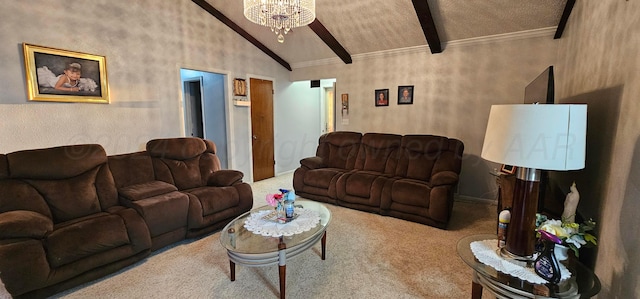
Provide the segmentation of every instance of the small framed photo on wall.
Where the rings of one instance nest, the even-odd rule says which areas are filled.
[[[377,89],[379,90],[375,90],[375,106],[389,106],[389,99],[388,101],[389,93],[389,89]]]
[[[413,104],[413,96],[414,86],[398,86],[398,99],[397,103],[398,105],[409,104]]]

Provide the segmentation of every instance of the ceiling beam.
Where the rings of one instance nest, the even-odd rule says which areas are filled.
[[[196,4],[216,18],[250,42],[284,67],[291,72],[292,69],[288,62],[287,62],[265,46],[243,29],[232,21],[227,17],[204,0],[191,0]]]
[[[562,35],[567,23],[575,3],[575,0],[567,0],[565,7],[554,37],[554,39],[560,39]]]
[[[352,59],[350,55],[346,50],[334,37],[318,19],[316,18],[313,22],[308,25],[325,43],[330,49],[334,51],[334,53],[342,59],[345,64],[352,64]]]
[[[441,53],[442,49],[441,43],[435,26],[434,20],[429,7],[427,0],[412,0],[415,11],[419,20],[425,36],[432,54]]]

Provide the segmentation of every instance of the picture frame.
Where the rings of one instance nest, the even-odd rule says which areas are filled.
[[[23,43],[23,49],[28,97],[30,101],[70,102],[93,103],[110,103],[106,64],[106,57],[102,56]]]
[[[514,174],[517,168],[518,167],[510,165],[502,164],[500,171],[501,172],[507,174]]]
[[[233,81],[233,85],[234,95],[237,96],[246,96],[247,94],[246,81],[247,80],[239,78],[235,78]]]
[[[398,97],[397,104],[400,105],[408,105],[413,104],[413,102],[414,86],[410,86],[406,85],[408,86],[398,86]]]
[[[374,102],[376,107],[381,106],[389,106],[389,89],[379,89],[375,90],[375,97]]]
[[[346,93],[341,95],[341,105],[342,107],[341,112],[342,110],[342,115],[349,114],[349,104],[348,93],[347,95]]]

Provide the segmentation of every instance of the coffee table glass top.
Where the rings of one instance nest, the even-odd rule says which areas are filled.
[[[310,209],[318,212],[320,217],[320,223],[308,231],[290,236],[276,237],[266,237],[247,230],[244,226],[245,220],[254,212],[265,210],[273,210],[274,206],[263,206],[245,213],[241,215],[229,223],[221,232],[220,241],[223,246],[229,251],[237,253],[250,254],[257,254],[277,252],[279,243],[281,237],[288,248],[294,248],[299,245],[307,243],[311,239],[315,239],[324,233],[331,219],[331,213],[324,205],[317,202],[306,200],[296,199],[295,204],[297,207],[301,207],[305,209]]]

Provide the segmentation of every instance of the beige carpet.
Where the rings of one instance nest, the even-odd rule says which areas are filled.
[[[398,219],[358,211],[327,204],[332,213],[332,219],[327,231],[327,259],[323,262],[320,257],[320,244],[316,245],[311,249],[287,261],[287,298],[469,298],[471,293],[471,271],[458,256],[455,249],[457,241],[464,236],[495,231],[495,205],[456,201],[452,218],[448,231]],[[279,297],[278,271],[277,266],[251,268],[236,266],[236,282],[231,282],[229,278],[229,263],[225,251],[219,243],[220,231],[201,239],[184,241],[154,253],[146,259],[107,277],[58,294],[53,298],[275,298]],[[291,188],[292,174],[287,174],[253,184],[255,207],[265,205],[264,196],[268,193],[274,193],[279,188]]]

